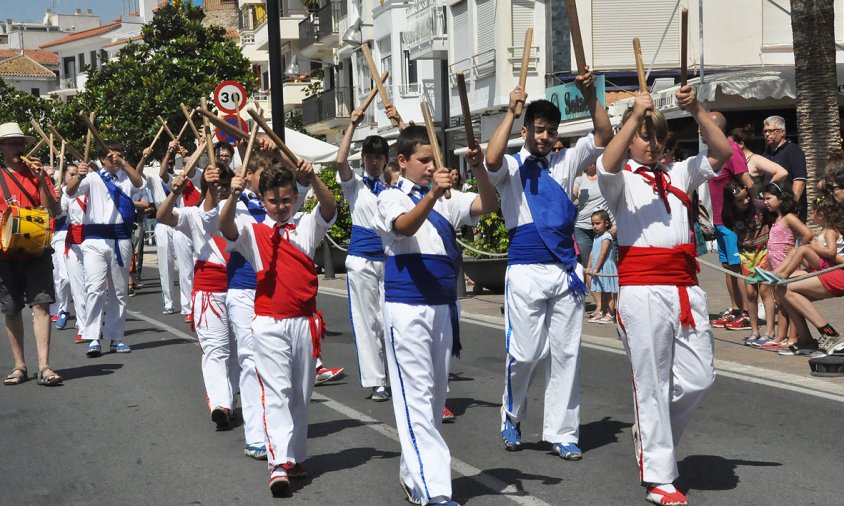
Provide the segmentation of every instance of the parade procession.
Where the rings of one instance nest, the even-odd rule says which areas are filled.
[[[560,0],[123,0],[0,2],[0,120],[0,302],[8,338],[1,343],[0,492],[4,504],[443,504],[844,504],[836,474],[844,445],[832,430],[844,416],[844,316],[844,145],[841,124],[844,49],[837,25],[844,1]]]

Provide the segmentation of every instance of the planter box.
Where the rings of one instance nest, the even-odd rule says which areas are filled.
[[[331,258],[335,273],[346,273],[345,263],[347,252],[340,249],[330,244]],[[324,244],[321,244],[317,249],[314,258],[314,262],[317,267],[318,272],[324,271]]]
[[[475,287],[480,287],[496,293],[503,293],[505,288],[505,277],[507,266],[507,258],[481,259],[470,257],[463,257],[463,269],[465,274],[475,283]]]

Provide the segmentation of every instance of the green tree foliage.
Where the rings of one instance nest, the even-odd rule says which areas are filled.
[[[332,193],[337,203],[337,218],[333,226],[330,228],[328,233],[333,240],[339,244],[348,243],[350,238],[352,225],[350,212],[348,204],[345,200],[342,189],[337,181],[336,170],[333,166],[327,166],[322,168],[317,175]],[[317,202],[315,198],[310,198],[305,204],[302,209],[303,212],[309,212],[316,206]]]
[[[243,55],[235,42],[224,38],[225,30],[218,26],[203,26],[204,11],[190,3],[177,0],[161,7],[150,24],[144,26],[142,30],[143,40],[138,43],[130,43],[120,50],[116,59],[89,73],[85,91],[81,93],[58,114],[62,130],[71,138],[82,141],[85,131],[78,117],[79,110],[96,111],[98,128],[104,137],[122,141],[127,146],[127,158],[137,160],[156,134],[160,126],[156,119],[157,114],[165,117],[172,131],[177,132],[186,121],[178,106],[182,101],[191,108],[199,105],[200,97],[208,97],[222,80],[235,80],[245,85],[249,94],[255,89],[255,82],[250,63]],[[161,157],[167,145],[165,133],[156,145],[154,157]],[[193,138],[189,129],[183,137],[183,144]]]
[[[509,245],[509,235],[499,208],[497,211],[481,216],[478,224],[473,233],[473,246],[478,250],[490,253],[507,253]],[[475,178],[471,178],[467,181],[469,191],[477,192],[477,184]],[[478,258],[490,258],[485,255],[480,255],[469,250],[464,250],[467,255]]]

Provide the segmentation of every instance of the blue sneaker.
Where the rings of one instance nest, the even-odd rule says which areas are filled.
[[[267,460],[267,451],[265,445],[246,445],[244,449],[244,454],[254,459],[259,460]]]
[[[432,503],[434,504],[444,506],[460,506],[459,503],[458,503],[454,501],[450,500],[448,501],[437,503]]]
[[[89,342],[89,343],[86,349],[86,356],[90,358],[95,358],[101,356],[102,352],[101,351],[101,346],[98,340],[93,340]]]
[[[110,351],[113,353],[130,353],[131,349],[129,345],[126,344],[121,341],[117,342],[112,341],[110,347]]]
[[[582,452],[576,444],[572,443],[554,443],[551,450],[565,460],[577,461],[582,459]]]
[[[503,440],[507,451],[517,451],[521,450],[521,436],[520,425],[519,423],[513,424],[506,414],[501,434]]]
[[[404,483],[404,482],[400,477],[400,485],[402,489],[406,496],[406,500],[411,504],[417,505],[421,505],[422,501],[416,491],[412,489]]]
[[[56,327],[58,330],[62,330],[66,328],[69,315],[66,311],[59,311],[56,322]]]

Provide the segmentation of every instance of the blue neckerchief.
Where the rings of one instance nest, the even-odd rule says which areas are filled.
[[[567,269],[569,288],[577,295],[585,295],[586,291],[585,283],[576,275],[577,257],[574,246],[573,233],[578,210],[564,190],[548,173],[543,159],[531,156],[523,163],[519,154],[513,156],[520,165],[519,171],[525,197],[537,231],[542,241],[555,258]]]
[[[167,184],[163,181],[161,181],[162,188],[166,197],[170,195],[170,189],[169,189]]]
[[[387,188],[379,178],[363,175],[362,178],[363,182],[370,190],[376,196],[380,194],[380,193]]]
[[[259,223],[263,222],[267,214],[266,210],[257,195],[251,194],[248,197],[245,193],[241,193],[240,199],[246,206],[248,211],[255,221]]]

